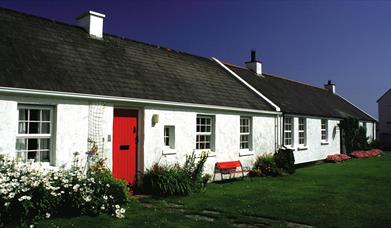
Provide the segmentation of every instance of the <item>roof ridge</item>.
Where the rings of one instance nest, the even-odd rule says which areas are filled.
[[[312,85],[302,82],[290,79],[282,76],[269,73],[263,73],[261,74],[266,75],[268,76],[277,78],[300,84],[311,87],[325,91],[327,91],[328,90],[317,86]],[[228,63],[224,62],[224,64],[239,68],[247,70],[251,72],[248,68],[241,66],[230,63]]]
[[[263,73],[266,75],[272,77],[278,78],[284,80],[285,80],[299,84],[300,84],[310,87],[324,91],[328,91],[327,89],[312,85],[302,82],[291,79],[286,78],[282,76],[268,73]]]
[[[181,51],[174,49],[161,46],[157,44],[146,43],[146,42],[136,40],[126,37],[122,37],[118,35],[107,33],[103,33],[104,35],[123,40],[137,43],[161,49],[167,51],[191,56],[199,58],[206,60],[211,61],[210,58],[193,54],[187,52]],[[83,28],[75,24],[71,24],[64,22],[44,17],[31,14],[19,11],[13,9],[5,8],[0,6],[0,10],[8,11],[25,16],[43,20],[54,23],[58,24],[72,27],[77,28]]]

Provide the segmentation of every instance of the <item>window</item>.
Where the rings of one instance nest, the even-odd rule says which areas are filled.
[[[293,118],[291,117],[285,117],[284,120],[284,145],[291,146],[293,145]]]
[[[164,126],[164,144],[165,146],[171,148],[169,149],[174,149],[175,147],[175,127],[173,126]]]
[[[50,162],[50,156],[52,136],[52,115],[53,109],[49,107],[21,106],[17,108],[19,112],[18,125],[18,129],[16,143],[16,147],[17,157],[24,161],[32,159],[37,162]]]
[[[306,118],[300,117],[299,116],[298,133],[299,145],[305,145],[306,143]]]
[[[250,149],[251,141],[251,118],[247,117],[240,117],[240,149]]]
[[[323,141],[327,141],[328,137],[328,133],[327,129],[328,125],[328,121],[326,119],[322,119],[321,122],[321,140]]]
[[[207,116],[199,115],[198,117],[197,115],[196,126],[196,149],[212,149],[213,131],[213,117],[211,116]]]

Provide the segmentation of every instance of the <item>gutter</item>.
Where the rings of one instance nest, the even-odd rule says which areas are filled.
[[[37,95],[55,97],[65,98],[88,99],[101,100],[105,101],[128,102],[143,104],[165,105],[181,107],[199,108],[210,109],[231,111],[244,112],[278,115],[282,113],[276,111],[268,111],[252,109],[239,108],[215,105],[197,104],[181,102],[177,102],[156,100],[149,99],[133,98],[112,96],[100,95],[88,94],[65,92],[42,90],[28,89],[18,88],[4,87],[0,87],[0,93],[4,93],[16,95]]]
[[[246,86],[251,90],[254,92],[268,103],[273,107],[274,107],[277,112],[281,112],[281,111],[280,107],[279,107],[264,95],[261,93],[256,89],[244,80],[234,72],[217,59],[213,57],[211,58],[216,62],[233,76]]]

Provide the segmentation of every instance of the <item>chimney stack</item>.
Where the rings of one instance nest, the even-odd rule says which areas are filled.
[[[262,62],[258,61],[256,58],[256,52],[257,51],[253,50],[251,52],[251,59],[250,61],[245,63],[247,68],[251,70],[257,74],[260,75],[262,75]]]
[[[98,38],[103,38],[103,23],[105,16],[104,14],[99,13],[92,11],[87,11],[87,12],[83,14],[76,18],[77,20],[77,25],[84,28],[90,35],[91,37]]]
[[[336,93],[336,88],[335,84],[333,84],[331,80],[328,80],[328,83],[324,85],[325,90],[326,89],[334,94]]]

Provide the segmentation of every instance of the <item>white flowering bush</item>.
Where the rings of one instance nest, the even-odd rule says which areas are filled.
[[[119,218],[124,218],[125,209],[121,207],[128,201],[128,188],[125,182],[114,179],[108,169],[91,169],[87,172],[83,172],[79,165],[75,165],[70,169],[62,169],[55,171],[50,171],[43,169],[39,163],[24,163],[5,157],[0,157],[0,227],[9,224],[24,224],[33,222],[35,219],[48,218],[55,216],[96,215],[102,213],[106,213]]]

